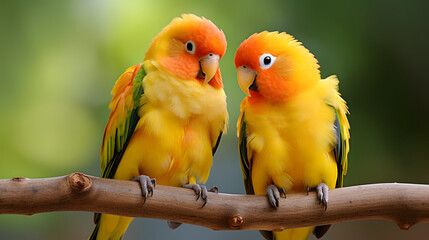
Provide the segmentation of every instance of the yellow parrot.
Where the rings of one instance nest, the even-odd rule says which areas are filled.
[[[153,194],[155,184],[154,177],[157,184],[190,188],[206,203],[207,199],[207,190],[205,186],[199,186],[197,182],[206,183],[212,163],[212,157],[216,150],[223,132],[225,132],[228,119],[226,100],[219,68],[219,61],[225,52],[227,43],[224,34],[217,26],[207,19],[190,14],[185,14],[180,18],[176,18],[154,38],[142,63],[127,69],[116,82],[112,92],[113,97],[109,106],[111,112],[103,136],[101,151],[101,161],[102,177],[118,179],[139,181],[144,199]],[[127,228],[133,218],[106,214],[95,214],[96,227],[89,239],[106,240],[122,239]],[[177,228],[181,223],[169,222],[170,228]]]
[[[312,190],[316,190],[319,202],[326,208],[328,203],[328,189],[342,187],[343,177],[347,171],[347,157],[349,150],[349,124],[346,116],[348,112],[346,104],[338,92],[338,81],[335,75],[322,80],[316,58],[302,44],[286,33],[270,32],[265,31],[258,34],[253,34],[240,45],[235,56],[235,64],[238,71],[238,81],[241,88],[248,96],[241,102],[241,115],[238,122],[239,149],[245,187],[247,194],[266,195],[272,207],[279,207],[279,199],[281,195]],[[260,231],[266,239],[307,239],[311,231],[319,238],[327,231],[330,225],[290,229],[279,232]]]

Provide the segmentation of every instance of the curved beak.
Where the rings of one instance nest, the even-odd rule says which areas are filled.
[[[246,93],[247,96],[250,96],[249,87],[255,82],[257,74],[254,70],[248,67],[242,66],[241,65],[238,69],[238,82],[240,87],[244,93]]]
[[[200,59],[199,61],[202,75],[204,76],[204,84],[208,83],[213,78],[216,73],[219,66],[219,59],[220,59],[219,55],[218,55],[211,53],[201,58]]]

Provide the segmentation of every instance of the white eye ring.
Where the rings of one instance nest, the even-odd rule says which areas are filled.
[[[271,67],[275,61],[276,59],[277,58],[268,53],[264,53],[266,54],[262,54],[259,59],[260,67],[263,69],[267,69]]]
[[[190,40],[191,41],[187,41],[185,44],[185,48],[187,52],[193,55],[194,53],[195,55],[195,48],[196,50],[195,44],[194,42]]]

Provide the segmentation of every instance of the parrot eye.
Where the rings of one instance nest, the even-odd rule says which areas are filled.
[[[195,54],[195,43],[192,41],[188,41],[187,43],[186,41],[185,47],[187,52],[191,54]]]
[[[267,69],[271,67],[275,61],[276,59],[277,58],[268,53],[264,54],[262,54],[259,59],[260,67],[263,69]]]

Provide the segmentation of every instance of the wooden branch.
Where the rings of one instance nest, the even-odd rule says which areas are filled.
[[[157,185],[154,192],[153,197],[149,197],[144,205],[138,182],[107,179],[89,176],[79,173],[74,173],[67,176],[42,179],[17,178],[0,180],[0,214],[24,214],[29,215],[37,213],[59,211],[82,211],[107,213],[135,217],[154,218],[186,223],[202,226],[216,230],[249,229],[279,230],[290,228],[328,224],[349,221],[369,219],[386,219],[394,221],[401,229],[406,229],[419,222],[429,222],[429,185],[387,183],[356,186],[329,190],[329,203],[327,212],[319,205],[314,192],[299,194],[288,194],[287,199],[280,199],[280,207],[276,210],[270,206],[265,196],[252,196],[209,193],[207,206],[202,207],[202,200],[195,201],[196,196],[192,190],[182,188]]]

